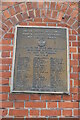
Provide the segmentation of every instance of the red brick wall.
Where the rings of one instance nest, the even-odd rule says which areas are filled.
[[[52,118],[66,118],[68,117],[75,118],[79,117],[79,98],[80,100],[79,93],[80,89],[79,88],[80,84],[79,77],[79,73],[80,69],[79,62],[80,54],[79,56],[80,49],[79,47],[80,45],[78,33],[78,3],[74,2],[24,2],[2,2],[2,10],[0,14],[2,18],[2,27],[0,30],[2,33],[0,44],[0,51],[1,55],[0,60],[0,105],[2,109],[0,109],[0,117],[9,118],[21,117],[24,118],[47,118],[47,120],[51,117]],[[16,94],[10,93],[10,89],[12,62],[13,53],[14,33],[14,29],[17,24],[21,25],[42,26],[58,26],[65,27],[69,28],[69,45],[70,65],[70,95],[66,95],[62,94],[63,95],[43,94]]]

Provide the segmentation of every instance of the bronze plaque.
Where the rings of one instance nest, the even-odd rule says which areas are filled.
[[[65,28],[43,27],[32,27],[18,26],[16,27],[15,38],[14,47],[13,66],[12,74],[13,84],[12,91],[19,92],[24,92],[43,93],[65,93],[69,92],[69,85],[68,87],[69,82],[69,78],[68,57],[68,48],[67,31],[69,31]]]

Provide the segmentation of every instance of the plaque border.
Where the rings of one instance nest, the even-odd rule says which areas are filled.
[[[70,95],[70,68],[69,53],[69,29],[66,27],[62,27],[48,26],[30,26],[20,25],[16,25],[15,28],[14,37],[13,52],[12,66],[11,77],[9,84],[10,82],[10,93],[33,93],[36,94],[34,93],[40,94],[38,93],[42,94],[46,93],[47,94],[65,94]],[[16,48],[16,44],[17,32],[17,28],[19,27],[34,28],[57,28],[66,29],[66,33],[67,47],[67,92],[62,91],[64,92],[55,92],[49,91],[51,92],[45,91],[17,91],[13,90],[13,83],[14,79],[13,81],[14,77],[14,72],[15,60]]]

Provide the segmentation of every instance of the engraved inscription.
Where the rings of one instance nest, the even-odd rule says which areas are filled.
[[[30,91],[36,92],[34,91],[41,92],[67,92],[67,83],[68,85],[67,78],[67,44],[66,29],[60,28],[54,28],[30,27],[17,27],[16,44],[15,62],[13,80],[14,78],[13,85],[13,91],[23,91],[32,92]]]

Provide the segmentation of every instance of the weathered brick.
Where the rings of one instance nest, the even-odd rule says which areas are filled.
[[[73,102],[59,102],[58,105],[59,103],[59,108],[73,108]]]
[[[64,13],[65,13],[68,7],[68,4],[63,3],[63,5],[61,9]]]
[[[3,45],[8,44],[6,45],[11,44],[11,40],[2,40],[1,39],[0,44],[5,44]]]
[[[21,11],[20,7],[18,6],[20,5],[17,5],[13,8],[15,8],[16,13],[20,13]]]
[[[74,20],[78,14],[78,11],[76,10],[74,10],[71,15],[71,16]]]
[[[76,2],[69,2],[69,6],[72,8],[74,8],[78,10],[78,3]]]
[[[60,11],[62,4],[63,3],[57,2],[56,6],[56,10],[59,10]]]
[[[65,22],[67,22],[69,20],[70,16],[68,15],[66,15],[62,17],[62,21]]]
[[[73,66],[73,72],[78,72],[79,70],[79,68],[77,66]]]
[[[0,80],[0,84],[5,85],[9,85],[9,80],[2,78],[4,79]]]
[[[48,100],[52,100],[57,101],[61,100],[61,95],[41,95],[41,100],[46,100],[44,101]]]
[[[78,46],[80,43],[80,42],[72,42],[72,46]]]
[[[6,18],[6,19],[10,18],[10,14],[9,14],[8,10],[5,10],[3,13]]]
[[[56,24],[54,23],[48,23],[48,26],[56,26]]]
[[[16,117],[20,116],[18,117],[28,116],[28,110],[24,109],[9,109],[9,115],[12,116],[18,116]]]
[[[70,18],[68,22],[67,22],[70,26],[76,21],[74,19]]]
[[[72,93],[78,93],[78,88],[74,87],[75,88],[71,88],[70,91]]]
[[[48,24],[44,23],[40,23],[34,22],[36,23],[32,22],[29,22],[29,26],[35,26],[33,25],[38,26],[46,26]]]
[[[46,10],[45,9],[41,9],[41,17],[44,17],[42,18],[46,17]]]
[[[72,12],[74,10],[70,7],[68,7],[67,13],[69,16]]]
[[[76,21],[72,26],[75,30],[78,29],[78,22]]]
[[[78,87],[79,83],[78,85],[78,80],[74,80],[74,87]]]
[[[12,64],[12,59],[10,58],[2,58],[4,59],[0,59],[0,63],[5,64]]]
[[[34,7],[32,7],[32,2],[27,2],[26,5],[27,5],[27,9],[30,10]]]
[[[73,100],[78,100],[79,98],[78,93],[74,93],[76,94],[73,94]]]
[[[27,26],[27,22],[20,22],[21,23],[18,25],[22,25]]]
[[[2,28],[6,33],[8,30],[8,26],[7,26],[4,24],[2,24]]]
[[[18,23],[19,22],[14,15],[12,18],[11,16],[11,20],[14,25]]]
[[[42,18],[34,18],[34,21],[37,22],[42,22]]]
[[[11,50],[12,51],[13,50],[13,46],[0,46],[0,50],[6,51],[10,51]]]
[[[51,9],[55,9],[56,2],[51,2],[51,6],[50,7]]]
[[[72,94],[68,96],[66,95],[64,95],[63,98],[64,101],[68,101],[72,100]]]
[[[40,17],[40,10],[38,9],[35,10],[36,16],[36,17]]]
[[[70,74],[70,78],[72,79],[76,79],[76,81],[79,77],[78,73],[74,73],[76,74]]]
[[[10,94],[9,96],[9,100],[29,100],[29,95],[25,94]]]
[[[14,38],[14,34],[8,33],[6,34],[5,34],[4,38],[10,38],[8,39]]]
[[[52,18],[55,18],[56,20],[57,16],[57,11],[56,10],[52,12]]]
[[[15,16],[18,18],[19,22],[23,20],[22,15],[20,13]]]
[[[39,102],[35,101],[37,102],[27,102],[25,103],[25,107],[30,108],[45,108],[46,106],[46,102]]]
[[[78,65],[78,60],[76,59],[77,60],[73,59],[75,60],[70,60],[70,66]]]
[[[72,116],[72,110],[63,110],[63,116],[70,116],[68,117]]]
[[[48,108],[57,108],[57,102],[48,102],[47,105]]]
[[[30,110],[30,116],[39,116],[39,110]]]
[[[75,35],[77,35],[77,32],[74,30],[72,30],[72,34]]]
[[[9,70],[9,65],[0,65],[0,70]]]
[[[8,6],[7,5],[3,5],[4,1],[2,4],[2,10],[8,9],[7,8]]]
[[[0,77],[6,78],[11,77],[11,72],[3,72],[1,73],[0,71]]]
[[[38,2],[38,6],[39,8],[43,8],[43,6],[44,2],[42,1],[40,2]]]
[[[8,99],[8,94],[0,94],[0,100],[3,100],[4,101]]]
[[[30,100],[40,100],[40,95],[36,94],[31,94],[30,96]]]
[[[32,4],[33,8],[37,9],[38,7],[38,2],[33,2]]]
[[[9,108],[13,107],[13,102],[9,102],[11,101],[7,102],[6,101],[4,102],[0,102],[0,106],[3,108]]]
[[[57,19],[59,21],[61,21],[63,16],[64,16],[64,13],[63,12],[59,12]]]
[[[12,16],[16,14],[16,13],[13,7],[11,7],[10,6],[9,11],[11,15]]]
[[[10,57],[10,52],[2,52],[2,57]]]
[[[20,9],[21,7],[22,12],[25,11],[26,11],[26,7],[25,3],[21,3],[23,4],[20,4]]]
[[[69,54],[69,58],[71,59],[71,54]]]
[[[51,18],[51,16],[52,10],[48,9],[47,12],[46,16],[47,14],[47,17]]]
[[[33,11],[29,11],[29,16],[30,18],[34,18],[34,12]]]
[[[15,108],[21,109],[19,108],[24,108],[24,102],[15,102]]]
[[[77,116],[79,115],[79,110],[78,109],[74,109],[74,115]]]
[[[41,116],[60,116],[61,114],[61,110],[41,110]]]
[[[57,20],[55,20],[51,18],[52,19],[48,18],[44,18],[43,21],[46,22],[50,23],[51,24],[55,23],[56,25]]]
[[[46,1],[48,2],[45,1],[44,3],[44,7],[45,9],[49,9],[50,2]]]
[[[10,92],[10,87],[8,86],[1,86],[0,88],[0,92]]]
[[[6,116],[8,114],[8,110],[6,109],[2,109],[1,108],[0,113],[1,118],[2,116]]]
[[[70,28],[70,26],[66,24],[60,23],[58,23],[57,26]]]
[[[9,33],[12,33],[15,30],[12,28],[9,29]],[[12,22],[12,21],[11,21]],[[13,23],[12,24],[13,24]]]
[[[4,15],[2,14],[4,13],[0,13],[1,18],[2,16],[2,18],[3,23],[6,19]]]
[[[8,8],[13,5],[14,5],[14,2],[10,1],[12,2],[8,1],[10,2],[3,1],[5,2],[2,2],[2,5],[7,7]]]
[[[73,52],[77,52],[77,49],[75,48],[70,48],[70,52],[75,53]]]
[[[5,23],[9,28],[13,26],[12,22],[9,20],[8,19]]]
[[[73,102],[73,107],[75,108],[79,108],[79,102]]]
[[[73,34],[72,33],[72,29],[69,29],[69,35]]]
[[[69,46],[71,46],[71,42],[69,42]]]
[[[22,15],[24,20],[29,18],[28,17],[28,16],[26,12],[25,11]]]
[[[73,59],[77,59],[80,58],[78,54],[73,54]]]
[[[13,57],[13,51],[11,51],[11,57]]]

